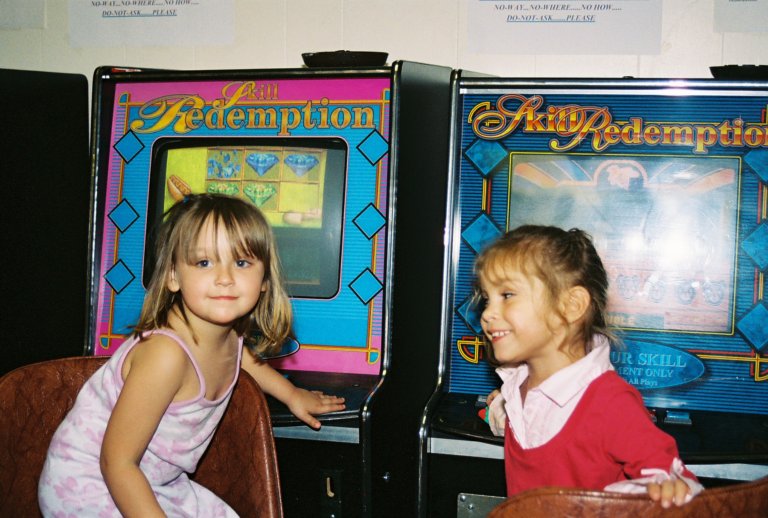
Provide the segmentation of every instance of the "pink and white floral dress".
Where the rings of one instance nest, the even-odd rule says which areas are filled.
[[[102,518],[120,516],[101,474],[99,460],[102,442],[107,423],[123,386],[121,374],[124,359],[139,339],[131,339],[121,346],[114,355],[84,384],[73,407],[55,432],[50,445],[38,488],[39,503],[44,517],[67,518],[97,517]],[[173,338],[189,357],[198,375],[200,391],[193,400],[172,403],[164,415],[139,464],[165,513],[170,517],[232,517],[237,515],[223,500],[205,488],[189,479],[187,474],[194,472],[201,457],[207,448],[227,406],[239,373],[239,367],[235,369],[235,375],[226,393],[214,402],[205,399],[205,381],[197,364],[187,345],[174,333],[163,330],[152,331]],[[242,351],[242,339],[238,349],[238,367]]]

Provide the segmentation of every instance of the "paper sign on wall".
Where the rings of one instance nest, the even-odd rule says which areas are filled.
[[[471,0],[468,4],[468,51],[479,53],[516,54],[660,54],[661,26],[661,0],[615,0],[603,2],[562,0],[558,1],[524,0]]]
[[[144,46],[225,45],[234,43],[234,11],[233,0],[69,0],[70,43],[72,47],[109,46],[126,46],[139,47]]]

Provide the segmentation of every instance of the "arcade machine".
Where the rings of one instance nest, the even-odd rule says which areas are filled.
[[[121,345],[138,315],[146,287],[150,235],[166,208],[189,192],[220,192],[242,197],[260,207],[272,224],[295,317],[294,336],[271,363],[297,386],[346,397],[346,410],[321,417],[322,429],[316,432],[298,421],[282,404],[270,398],[286,516],[409,516],[417,511],[419,417],[435,385],[439,353],[426,337],[438,333],[446,197],[450,87],[450,68],[402,61],[386,66],[384,53],[379,63],[349,67],[344,53],[305,56],[305,61],[322,66],[297,69],[216,71],[167,71],[100,68],[95,73],[93,151],[95,167],[92,262],[92,317],[89,329],[93,355],[109,355]]]
[[[768,81],[491,79],[466,78],[459,76],[453,87],[451,172],[448,207],[449,248],[443,297],[440,380],[424,412],[419,516],[480,516],[504,498],[503,439],[492,436],[481,416],[486,395],[501,384],[485,357],[478,310],[473,306],[473,261],[483,247],[509,229],[528,223],[584,228],[592,235],[608,271],[610,283],[609,316],[620,332],[626,347],[611,354],[616,371],[640,390],[655,423],[676,438],[684,461],[708,486],[768,476],[768,304],[765,299],[768,264]]]
[[[20,366],[40,361],[83,354],[86,334],[87,264],[90,169],[88,159],[88,86],[86,77],[79,74],[0,69],[0,111],[3,115],[3,123],[0,127],[0,152],[3,158],[1,169],[9,190],[3,201],[0,228],[4,241],[0,270],[2,290],[3,350],[0,361],[0,375]],[[66,265],[66,273],[61,272],[61,265]]]

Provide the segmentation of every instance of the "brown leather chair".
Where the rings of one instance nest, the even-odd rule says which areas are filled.
[[[37,500],[37,486],[49,443],[55,429],[71,407],[82,383],[107,360],[103,357],[76,357],[36,363],[18,368],[0,378],[0,516],[40,516]],[[278,518],[283,517],[277,463],[268,407],[262,391],[248,374],[242,370],[227,410],[214,437],[193,478],[222,498],[242,516]]]
[[[768,477],[754,481],[706,489],[686,505],[679,507],[662,508],[660,504],[653,502],[645,495],[627,495],[616,493],[549,487],[527,491],[510,498],[493,509],[487,518],[500,518],[523,517],[528,518],[555,517],[604,518],[728,518],[732,517],[761,518],[768,518]]]

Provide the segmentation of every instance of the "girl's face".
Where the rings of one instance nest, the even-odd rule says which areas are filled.
[[[490,275],[481,273],[479,277],[481,290],[485,305],[481,318],[482,329],[493,348],[494,357],[503,365],[518,363],[547,362],[559,355],[558,350],[565,336],[564,325],[552,307],[545,287],[541,280],[517,270],[508,268],[503,272],[503,276]]]
[[[259,259],[250,256],[238,257],[233,256],[229,237],[223,227],[216,229],[216,225],[209,221],[205,223],[198,236],[196,246],[193,250],[191,265],[182,258],[176,262],[166,285],[173,292],[180,291],[187,316],[193,326],[209,324],[214,326],[223,327],[231,326],[240,318],[253,310],[262,292],[266,290],[264,279],[264,265]]]

